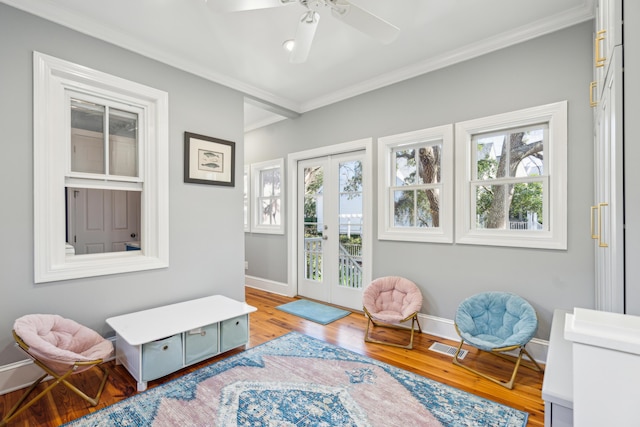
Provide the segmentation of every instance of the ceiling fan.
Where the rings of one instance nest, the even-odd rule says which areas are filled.
[[[299,21],[289,59],[293,63],[304,63],[308,57],[321,14],[328,10],[336,18],[344,23],[385,44],[391,43],[397,36],[399,32],[399,28],[366,10],[346,0],[205,0],[211,9],[217,12],[235,12],[285,6],[296,3],[307,9],[303,14]]]

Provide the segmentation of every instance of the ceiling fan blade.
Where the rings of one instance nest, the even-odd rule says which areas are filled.
[[[298,1],[296,0],[204,0],[206,3],[213,11],[221,13],[233,12],[262,9],[282,6]]]
[[[336,0],[332,9],[332,15],[337,18],[356,29],[380,41],[385,44],[389,44],[398,36],[399,28],[369,12],[345,0]]]
[[[294,46],[291,52],[289,59],[291,63],[301,63],[305,62],[309,54],[316,30],[319,22],[320,16],[316,11],[308,11],[303,14],[300,20],[297,28],[294,42]]]

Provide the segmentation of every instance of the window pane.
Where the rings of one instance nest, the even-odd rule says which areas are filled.
[[[473,136],[477,152],[476,157],[476,171],[478,180],[486,180],[504,177],[516,177],[539,176],[544,174],[543,166],[544,148],[548,126],[544,124],[518,129],[506,130],[499,134],[493,133]]]
[[[261,195],[267,197],[278,196],[280,193],[280,169],[268,169],[260,172]]]
[[[265,198],[261,198],[260,201],[261,210],[260,221],[260,225],[279,225],[281,220],[280,199]]]
[[[142,249],[140,245],[140,235],[141,213],[140,207],[141,193],[136,191],[113,190],[78,188],[66,188],[66,219],[67,241],[74,249],[72,254],[77,255],[96,253],[127,251]]]
[[[417,182],[420,184],[432,184],[441,182],[440,175],[441,171],[441,157],[442,145],[428,145],[418,149],[418,177]]]
[[[417,227],[439,227],[439,207],[440,193],[439,189],[427,189],[417,192],[416,215],[417,213],[416,224]]]
[[[138,114],[115,109],[109,109],[109,143],[110,147],[109,162],[109,173],[113,175],[127,176],[134,177],[138,176]]]
[[[482,136],[474,137],[476,142],[477,156],[477,164],[476,171],[478,180],[483,180],[494,179],[500,176],[504,176],[504,174],[499,175],[498,168],[502,155],[505,139],[504,135],[483,137]]]
[[[409,149],[405,150],[400,150],[394,151],[395,163],[395,185],[399,186],[406,185],[416,184],[417,180],[417,166],[415,156],[415,149]]]
[[[105,174],[104,147],[104,127],[105,107],[100,105],[73,99],[71,99],[71,170],[75,172]]]
[[[476,186],[476,227],[484,229],[536,230],[543,230],[543,182],[530,182],[507,185]]]
[[[543,230],[543,186],[542,182],[531,182],[529,183],[518,183],[513,186],[513,193],[509,209],[509,228],[513,230]]]
[[[415,226],[415,191],[411,190],[405,191],[394,191],[394,227],[411,227]]]
[[[506,222],[505,192],[508,186],[504,185],[488,185],[486,186],[478,186],[476,189],[476,224],[477,228],[486,229],[505,229]]]
[[[545,142],[548,128],[548,125],[541,125],[534,128],[511,134],[511,160],[512,166],[510,172],[510,176],[520,177],[535,176],[540,176],[544,174],[543,164]]]

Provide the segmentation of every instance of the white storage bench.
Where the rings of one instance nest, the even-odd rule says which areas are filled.
[[[542,397],[545,402],[545,427],[569,427],[573,426],[573,355],[572,343],[564,338],[565,320],[568,311],[557,309],[554,312],[550,334],[549,346],[542,389]]]
[[[147,389],[147,382],[164,376],[190,365],[237,347],[247,345],[249,333],[249,313],[256,311],[255,307],[220,295],[216,295],[109,318],[105,322],[116,331],[116,362],[123,364],[136,380],[138,392]]]

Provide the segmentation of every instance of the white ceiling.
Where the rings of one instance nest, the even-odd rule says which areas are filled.
[[[243,92],[249,97],[245,107],[245,129],[250,130],[285,117],[290,117],[381,87],[591,19],[594,12],[594,0],[350,0],[355,4],[373,13],[400,28],[399,36],[392,44],[384,45],[334,18],[330,13],[322,14],[308,60],[302,64],[291,64],[281,44],[286,40],[294,38],[298,20],[306,9],[299,4],[251,11],[217,14],[202,0],[0,0],[7,4]]]

